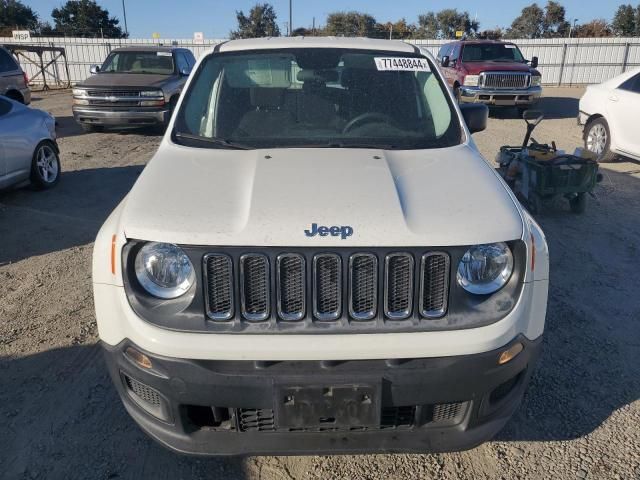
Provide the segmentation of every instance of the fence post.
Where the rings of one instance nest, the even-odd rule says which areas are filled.
[[[628,60],[628,56],[630,47],[630,43],[626,41],[625,45],[624,56],[623,54],[622,72],[620,73],[624,73],[626,71]]]
[[[565,63],[567,48],[567,43],[564,43],[563,46],[562,57],[560,67],[559,77],[558,79],[557,86],[561,86],[562,82],[563,73],[564,71]]]

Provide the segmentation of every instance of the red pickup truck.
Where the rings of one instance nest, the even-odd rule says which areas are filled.
[[[507,42],[483,40],[468,41],[464,40],[446,44],[442,46],[437,56],[446,79],[460,102],[471,102],[502,106],[515,106],[521,110],[525,110],[541,96],[541,74],[536,68],[538,64],[538,58],[534,57],[529,61],[525,59],[517,45]]]

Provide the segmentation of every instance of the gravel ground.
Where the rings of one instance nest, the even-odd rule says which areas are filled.
[[[131,187],[161,138],[146,132],[83,134],[72,121],[69,92],[36,95],[32,106],[50,111],[59,119],[63,177],[56,189],[44,193],[24,189],[0,193],[0,477],[10,479],[212,478],[223,479],[397,479],[401,478],[492,479],[541,478],[640,479],[640,294],[640,221],[640,165],[626,161],[603,166],[604,179],[583,216],[571,215],[563,201],[552,204],[538,217],[546,233],[551,249],[551,283],[546,335],[542,359],[521,409],[496,439],[468,452],[436,455],[386,455],[196,459],[167,452],[143,435],[126,414],[107,375],[98,347],[90,280],[92,242],[101,223]],[[580,89],[546,89],[541,105],[548,116],[535,135],[541,142],[556,139],[559,147],[571,150],[581,144],[581,133],[575,122]],[[486,158],[493,158],[501,144],[518,144],[524,132],[523,122],[506,111],[494,112],[488,130],[474,136]]]

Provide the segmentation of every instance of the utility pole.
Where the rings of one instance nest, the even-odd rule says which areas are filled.
[[[392,40],[393,28],[393,24],[390,24],[389,40]]]
[[[292,0],[289,0],[289,36],[291,36],[293,31],[292,14]]]
[[[123,15],[124,19],[125,33],[127,36],[128,38],[128,31],[126,13],[125,0],[122,0]]]
[[[312,35],[315,36],[315,17],[313,17],[312,28]]]
[[[575,29],[578,19],[574,19],[573,22],[574,23],[570,26],[569,37],[567,38],[571,39],[573,30]]]

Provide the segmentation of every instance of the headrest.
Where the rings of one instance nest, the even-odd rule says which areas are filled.
[[[338,74],[336,70],[321,70],[306,69],[300,70],[297,74],[297,80],[301,82],[322,83],[336,82],[338,79]]]
[[[259,107],[280,107],[283,103],[284,89],[278,88],[264,88],[256,87],[250,89],[250,97],[252,106]]]

